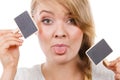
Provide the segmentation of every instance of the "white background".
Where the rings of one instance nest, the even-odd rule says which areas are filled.
[[[120,31],[120,8],[120,0],[89,0],[91,4],[91,8],[93,16],[95,22],[96,32],[96,38],[95,42],[97,42],[101,39],[104,38],[106,40],[113,50],[112,54],[110,54],[107,58],[108,60],[112,60],[120,56],[120,46],[119,48],[120,42],[120,35],[119,37]],[[15,22],[14,23],[14,18],[21,13],[26,10],[30,11],[30,4],[31,0],[1,0],[0,3],[0,29],[13,29],[17,28],[17,26]],[[25,39],[22,47],[20,47],[20,58],[18,67],[31,67],[36,64],[39,64],[45,61],[45,57],[40,47],[38,42],[37,37],[36,35],[33,35],[26,39]],[[3,71],[1,63],[0,64],[0,76],[2,72]]]

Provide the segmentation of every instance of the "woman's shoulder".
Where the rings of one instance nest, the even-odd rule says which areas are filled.
[[[36,65],[30,68],[19,68],[17,71],[15,78],[15,80],[44,80],[41,70],[41,63],[40,65]]]

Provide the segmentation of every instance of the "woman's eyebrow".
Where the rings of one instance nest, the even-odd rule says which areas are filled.
[[[39,14],[45,13],[43,12],[48,13],[53,15],[55,14],[50,11],[44,10],[43,10],[39,12],[41,13]]]

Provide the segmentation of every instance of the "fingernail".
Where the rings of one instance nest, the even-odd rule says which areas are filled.
[[[20,46],[22,46],[22,43],[19,43]]]
[[[12,31],[14,34],[20,31],[19,30],[18,28]]]
[[[105,65],[109,66],[110,64],[106,58],[104,61]]]
[[[23,43],[23,40],[22,39],[18,40],[22,43]]]
[[[21,37],[22,37],[22,34],[19,33],[18,36]]]

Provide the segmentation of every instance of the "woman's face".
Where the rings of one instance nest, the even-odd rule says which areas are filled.
[[[46,56],[47,63],[48,62],[53,62],[60,63],[64,63],[76,58],[78,56],[78,52],[80,48],[83,36],[83,33],[81,29],[76,25],[74,20],[71,15],[71,13],[64,8],[64,7],[59,4],[53,5],[55,4],[51,5],[50,4],[46,2],[47,3],[42,3],[37,9],[35,14],[34,17],[35,22],[36,22],[39,29],[38,36],[40,43],[42,49]]]

